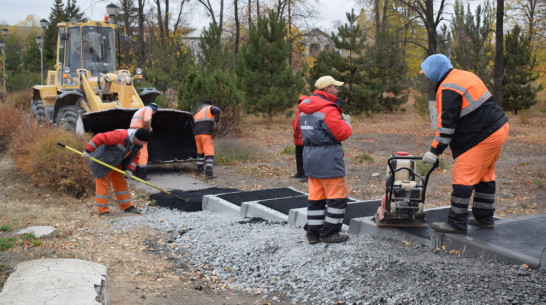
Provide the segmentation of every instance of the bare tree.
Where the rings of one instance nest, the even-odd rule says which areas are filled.
[[[503,64],[504,60],[503,34],[504,0],[497,0],[497,9],[496,32],[496,51],[494,73],[494,96],[497,103],[502,109],[502,86],[504,74],[504,68]]]
[[[218,24],[220,31],[222,31],[223,23],[223,22],[224,0],[220,0],[220,9],[219,22],[216,21],[216,17],[215,14],[214,9],[211,4],[210,0],[198,0],[199,3],[203,5],[203,7],[207,10],[208,14],[212,17],[212,22]]]
[[[238,13],[238,0],[234,0],[234,8],[235,28],[235,39],[234,50],[234,54],[237,55],[239,50],[240,36],[240,25]]]

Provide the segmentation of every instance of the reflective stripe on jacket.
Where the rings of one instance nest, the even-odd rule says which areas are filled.
[[[90,140],[86,146],[86,151],[88,151],[92,157],[110,165],[116,167],[121,164],[123,170],[129,169],[134,172],[140,155],[139,150],[143,147],[133,143],[135,131],[135,129],[119,129],[113,131],[97,134]],[[88,162],[95,177],[100,179],[106,175],[111,169],[91,160]]]
[[[313,95],[305,99],[299,104],[298,108],[301,112],[299,119],[302,137],[304,145],[303,158],[304,170],[307,177],[316,178],[332,178],[345,176],[344,154],[341,142],[347,139],[352,134],[352,127],[342,119],[341,115],[342,111],[335,103],[337,97],[320,90],[316,90]]]
[[[455,158],[485,139],[505,124],[508,120],[481,79],[471,72],[455,69],[451,69],[437,85],[436,107],[438,112],[438,125],[431,147],[432,152],[439,155],[449,146]]]
[[[130,128],[137,129],[142,128],[146,128],[151,131],[152,127],[151,128],[152,120],[153,110],[150,106],[145,106],[145,107],[138,109],[134,114],[131,120],[130,127]]]
[[[212,105],[205,104],[200,106],[197,110],[194,115],[194,123],[195,121],[194,130],[195,135],[203,134],[207,134],[211,135],[213,130],[214,122],[218,122],[221,112],[220,108]]]

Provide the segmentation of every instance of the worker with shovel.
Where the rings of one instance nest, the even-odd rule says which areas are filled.
[[[508,119],[491,94],[481,79],[473,73],[453,68],[451,62],[445,55],[435,54],[428,57],[421,65],[421,72],[436,85],[436,106],[438,113],[438,126],[431,147],[424,155],[422,160],[427,163],[435,163],[441,153],[449,146],[452,152],[455,162],[452,172],[452,183],[451,208],[446,221],[432,223],[431,228],[439,232],[467,234],[467,224],[489,229],[493,229],[494,225],[495,167],[503,146],[508,137],[509,129]],[[468,218],[469,214],[468,208],[473,194],[472,210],[474,217]]]
[[[91,157],[121,170],[125,171],[125,175],[111,169],[91,160],[89,161],[89,165],[96,179],[96,196],[95,200],[98,211],[100,215],[109,215],[109,208],[107,202],[109,196],[110,186],[112,184],[120,209],[127,213],[131,213],[140,214],[140,211],[132,205],[128,185],[125,177],[131,178],[140,157],[140,150],[150,139],[150,131],[144,127],[137,130],[133,129],[120,129],[95,135],[88,143],[82,157],[87,158]]]

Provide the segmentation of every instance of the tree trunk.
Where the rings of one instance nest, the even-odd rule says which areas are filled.
[[[145,0],[138,0],[138,29],[139,33],[138,48],[139,52],[138,53],[137,63],[139,67],[143,67],[146,59],[145,53],[144,22],[144,4]]]
[[[224,5],[224,0],[221,0],[220,5],[220,11],[219,22],[220,38],[221,36],[223,25],[223,21]]]
[[[234,9],[235,29],[235,39],[234,50],[234,54],[237,55],[239,50],[240,34],[240,25],[238,13],[238,0],[234,0]]]
[[[252,3],[251,5],[251,0],[248,0],[248,27],[250,30],[250,25],[252,24],[251,13],[251,9]]]
[[[496,101],[498,105],[502,108],[502,85],[504,73],[504,69],[503,64],[504,58],[503,54],[504,50],[503,43],[503,27],[504,5],[504,0],[497,0],[496,25],[496,50],[494,74],[494,96]]]

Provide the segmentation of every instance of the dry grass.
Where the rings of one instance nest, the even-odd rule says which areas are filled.
[[[24,122],[24,112],[12,104],[0,103],[0,152],[6,151],[8,147],[11,140],[12,134],[15,130],[13,126],[17,122]]]
[[[77,198],[90,194],[94,191],[94,178],[89,168],[86,160],[82,158],[77,154],[64,149],[56,144],[60,142],[77,150],[82,151],[89,138],[88,136],[78,136],[73,133],[47,125],[41,126],[34,124],[21,124],[12,135],[12,140],[10,144],[10,154],[15,161],[15,168],[20,171],[28,175],[34,183],[38,183],[60,192],[73,196]]]

